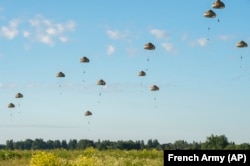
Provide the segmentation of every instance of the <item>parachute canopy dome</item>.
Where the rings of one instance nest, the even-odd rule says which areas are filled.
[[[56,77],[65,77],[65,74],[62,72],[58,72],[60,73],[57,73]]]
[[[216,17],[216,13],[212,10],[210,10],[206,11],[203,15],[205,16],[203,17],[211,18],[215,18]]]
[[[248,45],[245,41],[241,41],[237,43],[236,46],[241,48],[248,47]]]
[[[15,105],[12,103],[11,102],[8,106],[8,108],[15,108]]]
[[[144,49],[151,50],[155,50],[155,46],[150,42],[148,44],[147,42],[144,46]]]
[[[16,98],[23,98],[23,94],[19,93],[17,93],[15,97]]]
[[[150,90],[151,88],[151,91],[159,91],[159,87],[156,85],[152,85],[154,86],[151,86]]]
[[[142,71],[141,70],[138,74],[138,76],[146,76],[146,72]]]
[[[102,86],[106,85],[106,82],[104,80],[100,79],[101,80],[98,80],[96,84],[99,85],[104,85]]]
[[[212,7],[216,9],[220,9],[225,8],[225,4],[219,0],[216,0],[212,5]]]
[[[83,63],[89,63],[90,60],[86,57],[85,56],[81,58],[80,57],[80,62]]]
[[[88,111],[87,111],[83,114],[86,116],[91,116],[92,114],[92,112]]]

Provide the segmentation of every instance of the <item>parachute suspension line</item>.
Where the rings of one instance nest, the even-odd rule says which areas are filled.
[[[84,114],[86,118],[87,117],[92,116],[92,112],[88,111],[87,110]],[[88,120],[88,129],[90,132],[90,120]]]
[[[159,91],[159,87],[157,85],[153,85],[152,87],[151,85],[151,89],[150,87],[151,91],[153,91],[155,93],[158,91]],[[154,97],[155,109],[159,108],[158,107],[156,101],[157,101],[156,97],[156,93],[155,95],[154,93]]]
[[[241,59],[240,62],[240,69],[242,69],[243,64],[242,66],[243,62],[243,56],[241,56],[240,59]]]
[[[62,72],[58,72],[56,75],[57,78],[61,80],[58,80],[59,96],[60,95],[62,95],[62,82],[61,78],[62,80],[65,76],[66,75]]]
[[[100,99],[102,94],[101,91],[99,91],[98,96],[99,96],[98,99],[97,103],[99,104],[100,103]]]
[[[15,107],[15,105],[13,103],[9,103],[8,107],[10,110],[10,119],[12,123],[13,121],[13,112],[12,112]]]
[[[80,59],[80,63],[85,63],[85,64],[90,62],[90,60],[85,56],[81,58]],[[86,71],[85,66],[84,64],[83,71],[82,70],[83,74],[83,80],[81,81],[85,82],[85,75]]]
[[[216,17],[216,13],[212,10],[207,10],[209,11],[204,12],[203,16],[208,19],[212,19]],[[211,28],[210,24],[209,22],[208,29],[208,34],[210,32]],[[208,36],[207,39],[208,40],[210,40]]]
[[[86,72],[83,68],[83,75],[82,82],[85,83],[85,74]]]
[[[248,44],[244,41],[242,40],[236,44],[236,47],[241,48],[241,49],[244,48],[248,47]],[[243,56],[241,55],[240,59],[241,57],[241,64],[240,68],[242,68],[242,66],[243,60],[242,62]]]
[[[211,40],[210,39],[210,33],[211,29],[209,24],[208,26],[208,32],[207,41]]]
[[[154,95],[154,99],[155,109],[157,109],[158,108],[156,95]]]
[[[146,75],[146,71],[145,73],[143,70],[138,73],[138,77],[142,77],[140,79],[141,84],[140,82],[141,88],[141,94],[143,91],[143,80]]]
[[[103,87],[107,84],[106,83],[104,80],[100,79],[101,80],[98,80],[96,84],[101,87],[99,87],[98,101],[97,101],[99,105],[100,101],[100,97],[102,96],[102,91]]]

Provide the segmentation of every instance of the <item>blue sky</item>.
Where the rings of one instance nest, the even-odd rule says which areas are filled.
[[[243,40],[249,43],[250,39],[248,20],[250,15],[249,8],[250,2],[246,0],[224,0],[226,7],[222,9],[212,9],[218,14],[216,18],[203,18],[203,13],[211,8],[213,0],[199,1],[194,0],[172,1],[165,0],[147,1],[138,0],[133,2],[109,0],[102,2],[96,0],[88,1],[62,1],[58,2],[54,1],[9,0],[0,3],[0,115],[0,144],[10,139],[15,141],[35,138],[67,140],[71,139],[132,140],[140,140],[157,139],[161,143],[171,142],[181,139],[189,141],[205,141],[207,136],[225,134],[229,140],[238,143],[249,142],[250,138],[249,129],[250,65],[249,48],[236,48],[236,43]],[[152,51],[143,49],[144,44],[151,42],[157,47]],[[79,58],[86,56],[91,60],[88,64],[79,63]],[[95,82],[103,78],[107,84],[103,87],[97,86]],[[154,92],[150,91],[150,85],[157,84],[161,90]],[[141,78],[136,75],[141,70],[147,71],[147,77]],[[60,71],[65,72],[66,78],[57,78],[56,73]],[[94,116],[85,117],[84,112],[88,110],[92,112]],[[20,92],[25,96],[21,99],[16,99],[15,94]],[[11,101],[17,106],[12,109],[6,107]]]

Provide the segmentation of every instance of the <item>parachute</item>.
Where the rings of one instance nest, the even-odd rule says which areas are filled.
[[[98,85],[102,85],[102,86],[106,85],[106,82],[104,80],[100,79],[101,80],[98,80],[96,84]]]
[[[16,107],[15,106],[13,103],[9,103],[8,106],[8,108],[12,109]],[[10,111],[10,116],[12,119],[12,111]]]
[[[159,91],[159,87],[156,85],[154,85],[150,87],[150,90],[153,91]],[[156,100],[156,96],[154,96],[155,108],[157,108]]]
[[[15,96],[15,98],[19,99],[23,98],[23,94],[21,93],[17,93]],[[19,108],[21,104],[19,102],[18,104]],[[20,114],[20,111],[19,112]]]
[[[92,114],[92,112],[88,111],[87,111],[83,114],[86,116],[91,116]]]
[[[84,116],[92,116],[92,112],[88,111],[87,110],[84,114]],[[90,124],[89,120],[88,122],[88,126]],[[90,127],[89,130],[90,132]]]
[[[212,10],[211,9],[209,10],[205,12],[204,12],[203,16],[207,18],[215,18],[216,17],[216,13]],[[210,30],[210,25],[208,25],[208,33]],[[209,37],[206,39],[209,40]]]
[[[15,108],[15,105],[13,103],[9,103],[8,106],[8,108]]]
[[[65,77],[65,74],[62,72],[58,72],[56,75],[56,77]]]
[[[85,57],[80,58],[80,62],[83,63],[89,63],[90,61],[87,57],[83,56]]]
[[[138,76],[146,76],[146,72],[142,71],[141,70],[138,74]]]
[[[101,80],[98,80],[96,84],[101,86],[105,86],[106,84],[106,83],[103,79],[99,79]],[[101,88],[99,91],[99,97],[102,95]],[[100,97],[97,102],[100,103]]]
[[[137,75],[140,77],[145,77],[146,76],[146,72],[142,70],[143,71],[140,71]],[[141,88],[143,86],[142,79],[140,85],[141,83]],[[140,91],[143,92],[143,90]]]
[[[80,58],[80,63],[89,63],[90,61],[85,55],[84,57]],[[85,69],[83,69],[83,73],[85,76]],[[85,79],[83,77],[83,82],[85,82]]]
[[[156,85],[154,85],[150,87],[150,90],[153,91],[159,91],[159,87]]]
[[[23,94],[19,93],[18,92],[15,96],[15,98],[23,98]]]
[[[204,14],[204,17],[211,18],[215,18],[216,17],[216,13],[212,10],[207,10],[209,11],[204,12],[203,16]]]
[[[144,46],[144,49],[149,50],[155,50],[155,45],[150,42],[148,44],[147,42]]]
[[[212,7],[216,9],[220,9],[225,8],[225,4],[219,0],[216,0],[212,5]]]
[[[62,72],[58,72],[56,75],[56,77],[60,78],[64,78],[65,76],[66,75]],[[61,83],[57,83],[59,84],[58,86],[60,89],[62,85],[61,84]],[[61,91],[61,89],[59,93],[61,95],[62,94]]]
[[[248,44],[244,41],[242,40],[236,44],[236,47],[240,48],[244,48],[248,47]],[[242,57],[244,56],[239,57],[241,58],[241,60],[244,58]],[[242,68],[242,65],[239,67]],[[243,62],[241,61],[241,63]]]
[[[236,44],[236,48],[237,47],[241,48],[248,47],[248,44],[244,41],[243,40],[239,42]]]
[[[147,50],[155,50],[155,45],[150,42],[149,42],[145,44],[144,45],[144,49]],[[149,62],[149,58],[147,58],[147,62]],[[146,69],[148,72],[148,67]]]

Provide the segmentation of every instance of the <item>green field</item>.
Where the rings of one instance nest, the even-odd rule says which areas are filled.
[[[61,149],[53,150],[43,150],[45,151],[39,150],[34,151],[32,150],[0,150],[0,166],[61,166],[163,166],[163,150],[154,150],[156,149],[150,150],[102,150],[102,151],[92,148],[88,148],[84,150],[65,150]]]

